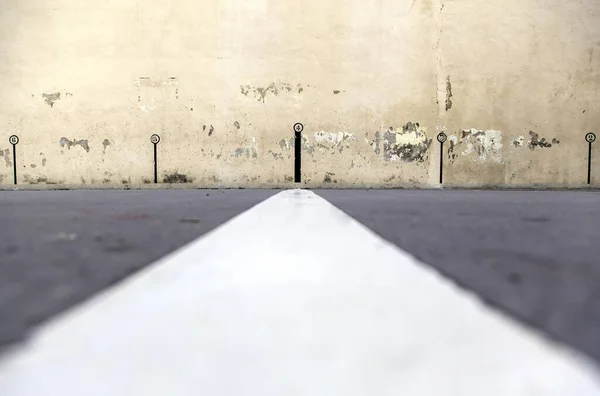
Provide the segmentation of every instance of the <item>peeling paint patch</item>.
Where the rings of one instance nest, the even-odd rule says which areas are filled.
[[[152,79],[149,77],[139,77],[134,80],[134,84],[137,88],[144,87],[156,88],[160,87],[171,86],[178,86],[178,81],[176,77],[170,77],[166,80],[156,79]]]
[[[245,155],[247,159],[251,157],[255,159],[258,155],[258,147],[255,136],[250,139],[252,140],[246,142],[244,146],[236,149],[233,154],[234,157],[238,158]]]
[[[482,163],[490,160],[496,163],[503,163],[503,159],[502,150],[503,146],[502,141],[502,132],[495,130],[478,130],[473,128],[471,129],[466,129],[462,131],[460,141],[457,140],[455,136],[451,136],[450,143],[449,156],[451,160],[455,159],[457,149],[462,146],[464,149],[460,155],[464,156],[475,154],[474,162]]]
[[[433,140],[426,137],[426,128],[421,128],[418,123],[409,122],[402,127],[402,131],[396,131],[392,128],[385,132],[383,136],[384,161],[394,161],[401,160],[407,162],[424,162],[426,158],[428,150]]]
[[[0,150],[0,157],[4,157],[6,167],[12,167],[12,164],[10,150],[8,149],[3,150],[5,151]]]
[[[41,95],[44,99],[47,105],[48,105],[51,107],[53,107],[55,102],[61,99],[61,93],[59,92],[56,93],[52,93],[48,94],[45,93]]]
[[[530,130],[529,135],[530,135],[530,139],[528,142],[528,148],[533,151],[537,148],[550,148],[554,145],[556,145],[560,143],[555,137],[552,141],[553,142],[549,142],[544,138],[539,139],[539,134],[536,133]]]
[[[311,145],[310,141],[307,136],[303,134],[302,137],[301,143],[302,149],[310,155],[314,155],[315,146]],[[295,140],[294,138],[290,138],[290,145],[291,147],[295,147]]]
[[[178,183],[187,183],[192,181],[185,175],[183,174],[179,174],[177,171],[171,174],[165,174],[163,178],[164,182],[167,183],[171,184]]]
[[[270,94],[276,96],[277,96],[281,93],[291,93],[293,92],[299,94],[303,93],[303,88],[301,84],[297,84],[294,88],[291,84],[278,82],[274,82],[269,85],[265,87],[259,87],[248,85],[244,85],[240,86],[242,95],[253,97],[258,101],[265,102],[265,98]]]
[[[288,150],[290,149],[290,145],[287,140],[283,139],[279,142],[279,146],[280,146],[282,150]]]
[[[61,137],[60,142],[59,142],[62,148],[63,146],[64,148],[65,144],[70,151],[71,146],[75,146],[78,145],[85,149],[87,153],[88,152],[90,151],[90,146],[89,148],[88,140],[83,139],[81,140],[77,140],[75,139],[71,141],[65,137]]]
[[[350,142],[356,140],[356,138],[353,134],[345,132],[331,132],[321,131],[315,133],[314,136],[315,145],[321,152],[325,152],[333,150],[332,154],[336,151],[342,153],[344,148],[350,148]]]

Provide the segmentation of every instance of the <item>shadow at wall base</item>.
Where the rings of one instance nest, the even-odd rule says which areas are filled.
[[[38,191],[61,190],[195,190],[226,190],[259,189],[285,190],[290,189],[312,189],[361,190],[380,189],[395,190],[469,190],[540,191],[550,190],[559,191],[600,191],[600,185],[594,186],[583,183],[578,185],[516,185],[506,186],[484,185],[417,185],[362,185],[346,186],[337,184],[321,183],[317,184],[307,183],[293,183],[289,183],[240,186],[214,185],[202,185],[191,183],[177,183],[169,184],[165,183],[151,184],[99,184],[95,185],[83,184],[0,184],[0,191]]]

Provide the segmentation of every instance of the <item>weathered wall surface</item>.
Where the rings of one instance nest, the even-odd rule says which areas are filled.
[[[587,182],[587,132],[599,132],[600,3],[593,1],[525,0],[314,0],[292,1],[251,0],[109,0],[101,2],[66,0],[5,0],[0,13],[0,75],[3,80],[0,111],[0,184],[11,185],[14,159],[8,136],[18,134],[17,161],[19,183],[121,185],[151,183],[153,178],[153,149],[149,135],[159,133],[159,182],[191,183],[202,186],[257,187],[293,186],[294,156],[293,123],[304,122],[302,174],[304,187],[354,187],[436,186],[439,181],[440,146],[435,137],[442,130],[450,137],[443,148],[445,186],[578,186]],[[600,185],[600,146],[594,146],[593,184]]]

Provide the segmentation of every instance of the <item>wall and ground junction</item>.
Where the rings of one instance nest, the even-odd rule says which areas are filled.
[[[584,138],[587,132],[600,133],[600,3],[593,1],[525,0],[287,0],[110,0],[87,2],[72,0],[6,0],[0,10],[0,72],[3,82],[0,94],[0,185],[13,185],[13,152],[8,140],[11,135],[19,136],[16,161],[19,184],[62,185],[132,186],[153,183],[153,148],[149,136],[158,133],[158,180],[163,183],[184,183],[206,187],[294,187],[294,123],[305,124],[302,140],[302,187],[439,187],[440,145],[435,138],[440,131],[449,136],[442,152],[445,186],[479,187],[575,187],[587,185],[588,145]],[[600,141],[592,145],[591,185],[600,185]]]

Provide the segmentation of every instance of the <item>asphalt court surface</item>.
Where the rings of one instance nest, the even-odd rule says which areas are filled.
[[[465,288],[473,291],[490,304],[534,327],[573,346],[600,362],[600,238],[597,233],[600,222],[600,194],[593,192],[569,192],[382,190],[315,190],[316,193],[383,237],[433,267]],[[279,192],[275,190],[199,190],[117,191],[0,191],[0,349],[23,339],[34,326],[144,267]],[[232,250],[237,241],[231,241]]]

